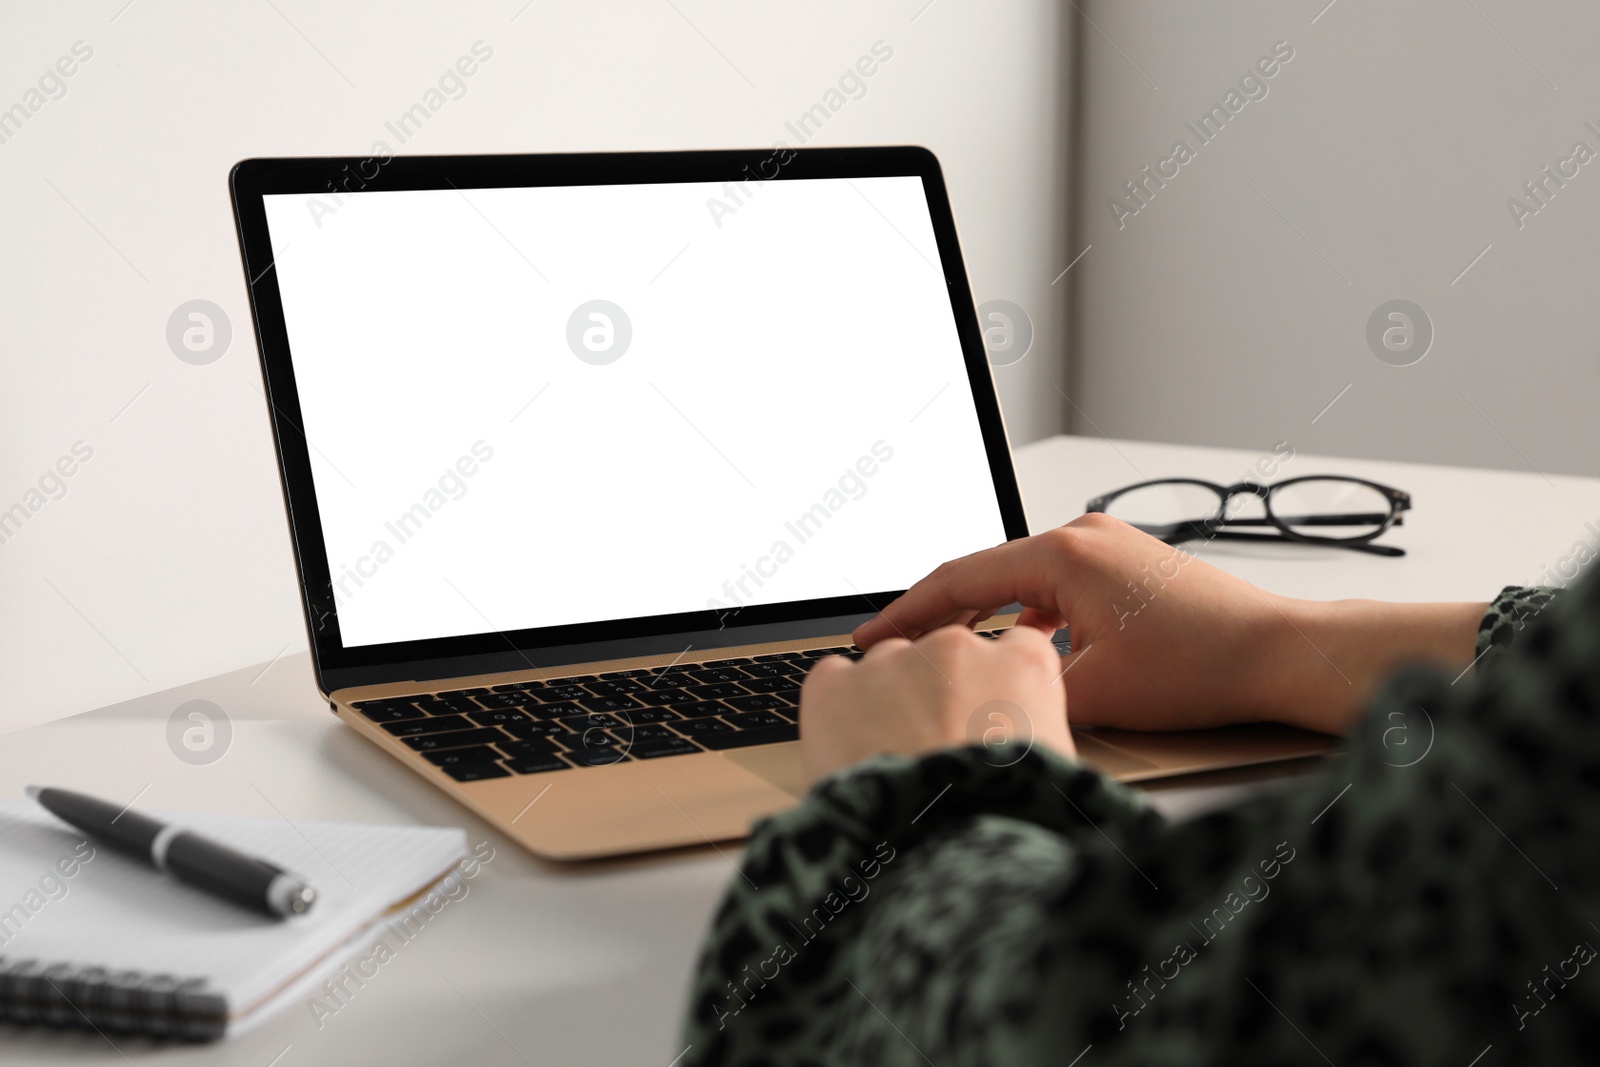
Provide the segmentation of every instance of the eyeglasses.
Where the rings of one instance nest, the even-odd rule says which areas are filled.
[[[1195,479],[1162,479],[1135,484],[1089,501],[1085,511],[1107,513],[1170,544],[1202,539],[1289,541],[1341,547],[1389,557],[1405,556],[1404,548],[1370,543],[1393,526],[1404,524],[1401,514],[1412,507],[1408,493],[1362,479],[1312,474],[1267,485],[1248,481],[1226,486]],[[1264,514],[1259,517],[1241,515],[1247,497],[1261,500]],[[1247,527],[1272,528],[1271,532],[1247,532]]]

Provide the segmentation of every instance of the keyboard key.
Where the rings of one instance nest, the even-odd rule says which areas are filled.
[[[675,721],[681,717],[674,711],[664,708],[636,708],[616,713],[616,717],[626,723],[640,724],[663,723]]]
[[[634,679],[648,676],[654,672],[647,669],[631,669],[604,673],[598,676],[599,680],[604,681],[626,679]]]
[[[719,701],[700,701],[695,703],[673,705],[672,710],[683,718],[696,718],[719,715],[728,710],[726,706]]]
[[[557,753],[559,750],[554,741],[548,738],[535,738],[537,739],[501,740],[495,742],[495,746],[502,752],[509,756],[516,757],[540,756]]]
[[[492,693],[513,692],[523,691],[528,688],[538,688],[543,684],[541,683],[514,682],[514,683],[503,684],[490,687]]]
[[[799,676],[805,674],[805,669],[790,662],[789,661],[771,663],[753,664],[744,669],[752,676],[759,678],[774,678],[790,676]]]
[[[671,667],[638,679],[645,688],[654,690],[676,688],[690,683],[687,667]]]
[[[536,699],[542,702],[575,701],[591,695],[588,691],[577,685],[564,682],[560,684],[553,684],[531,694]]]
[[[519,691],[512,692],[494,692],[485,694],[477,698],[479,704],[487,708],[506,707],[515,707],[537,702],[529,694]]]
[[[717,684],[697,685],[687,687],[687,691],[699,699],[707,700],[744,695],[748,692],[736,683],[718,683]]]
[[[714,732],[694,738],[711,750],[719,750],[756,745],[799,740],[799,728],[795,725],[761,729],[739,730],[726,733]]]
[[[668,688],[659,690],[642,692],[635,698],[640,703],[650,706],[666,706],[695,700],[695,696],[680,688]]]
[[[754,728],[779,727],[790,725],[790,720],[782,717],[772,711],[762,710],[750,710],[727,716],[727,720],[738,728],[747,730]]]
[[[789,705],[780,698],[765,694],[748,696],[728,698],[725,702],[728,706],[736,710],[747,712],[785,707]]]
[[[549,738],[558,738],[570,733],[558,720],[529,720],[502,724],[505,730],[518,739],[527,740]]]
[[[841,655],[853,651],[853,646],[836,646],[822,649],[808,650],[803,654],[809,658],[819,658],[831,655]]]
[[[646,741],[669,740],[679,736],[663,725],[657,724],[625,725],[615,728],[611,732],[622,739],[624,745],[635,744]]]
[[[424,752],[477,745],[490,744],[506,738],[506,733],[490,727],[469,730],[419,735],[405,738],[405,743],[413,749]]]
[[[577,703],[587,711],[596,712],[609,712],[641,707],[640,703],[626,694],[616,696],[597,696],[581,699]]]
[[[369,710],[406,709],[411,707],[415,697],[406,696],[357,701],[352,702],[351,706],[364,712]]]
[[[467,718],[481,726],[507,726],[513,723],[524,723],[531,724],[535,722],[526,712],[518,709],[490,709],[468,713]]]
[[[428,752],[424,754],[426,759],[437,766],[448,767],[472,763],[493,762],[500,758],[501,753],[487,745],[475,746]]]
[[[429,695],[418,698],[417,704],[430,714],[439,715],[463,713],[481,710],[482,706],[469,697],[446,695]]]
[[[425,714],[421,709],[409,704],[397,704],[389,702],[364,702],[358,706],[361,714],[372,721],[380,723],[391,723],[425,718]]]
[[[461,696],[474,697],[490,693],[489,689],[481,687],[477,687],[450,691],[439,695],[444,696]]]
[[[385,730],[396,736],[412,736],[433,733],[472,729],[473,724],[463,716],[446,716],[402,721],[383,724]]]
[[[753,679],[740,683],[747,689],[756,693],[787,693],[798,694],[801,677],[780,677],[778,678],[765,678]]]
[[[470,782],[498,778],[510,777],[510,772],[497,763],[484,763],[480,762],[455,765],[443,768],[446,774],[459,782]]]
[[[624,747],[624,743],[616,736],[604,729],[597,727],[590,727],[584,729],[555,737],[568,748],[605,748]]]
[[[786,661],[792,657],[804,655],[800,653],[783,652],[770,654],[759,655],[753,658],[754,663],[762,663]]]
[[[626,679],[616,680],[602,679],[585,684],[585,688],[598,695],[605,696],[624,695],[643,691],[645,687],[638,682]]]
[[[588,729],[603,729],[624,725],[619,719],[609,714],[595,713],[581,715],[563,718],[558,720],[568,731],[580,733]]]
[[[752,662],[748,657],[739,657],[705,662],[699,665],[702,668],[717,668],[743,665]]]
[[[572,766],[554,754],[548,753],[516,757],[505,761],[503,765],[516,774],[531,774],[570,769]]]
[[[621,762],[628,757],[621,747],[591,747],[572,750],[564,754],[566,758],[581,766],[601,766]]]
[[[698,746],[684,739],[678,738],[670,740],[646,742],[634,746],[628,753],[636,759],[651,759],[674,755],[687,754],[703,751]]]
[[[546,704],[525,706],[522,710],[536,719],[550,719],[583,714],[585,710],[576,703],[571,701],[560,701]]]
[[[748,677],[741,668],[734,666],[723,667],[688,671],[689,677],[698,683],[706,684],[724,682],[736,682]]]
[[[732,725],[717,718],[700,718],[674,724],[674,729],[683,736],[693,737],[698,740],[713,734],[732,732],[736,729]]]

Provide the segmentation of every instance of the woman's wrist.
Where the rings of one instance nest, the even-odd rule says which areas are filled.
[[[1488,603],[1395,603],[1365,600],[1314,601],[1272,596],[1262,653],[1258,658],[1251,710],[1265,718],[1328,733],[1347,734],[1353,729],[1379,685],[1393,672],[1406,665],[1429,664],[1454,674],[1468,670],[1474,659],[1478,626],[1488,608]]]

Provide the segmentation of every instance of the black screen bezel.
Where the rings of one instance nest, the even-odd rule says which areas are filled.
[[[497,155],[491,156],[258,158],[243,160],[231,170],[230,188],[314,664],[322,691],[331,692],[343,685],[510,670],[551,661],[537,652],[561,650],[556,662],[579,662],[586,648],[606,649],[591,660],[625,655],[629,639],[643,639],[641,651],[659,647],[662,636],[719,634],[716,645],[738,644],[741,629],[770,635],[773,624],[870,614],[901,593],[902,589],[783,603],[377,644],[346,648],[342,643],[281,300],[262,197],[278,194],[688,182],[910,176],[922,179],[1007,540],[1027,536],[1026,520],[942,174],[936,157],[924,148],[908,146],[638,153]]]

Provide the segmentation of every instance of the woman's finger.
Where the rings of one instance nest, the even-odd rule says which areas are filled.
[[[892,635],[914,640],[922,634],[957,621],[966,613],[986,610],[992,605],[1019,602],[1026,606],[1060,613],[1054,594],[1061,562],[1044,536],[1018,540],[944,564],[855,631],[854,640],[863,649]]]
[[[1059,613],[1053,610],[1028,607],[1021,612],[1015,623],[1015,627],[1027,627],[1045,631],[1052,634],[1066,626],[1066,622]]]

